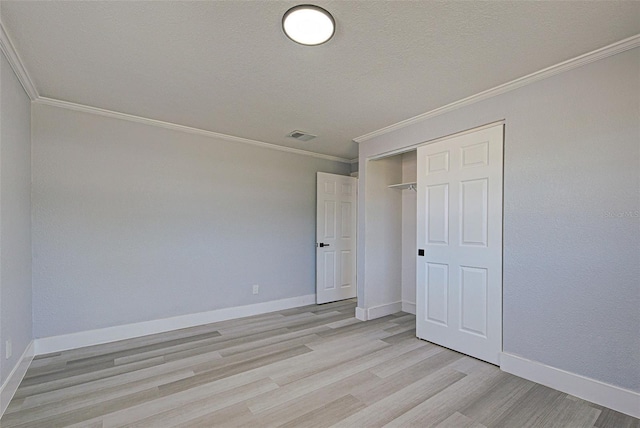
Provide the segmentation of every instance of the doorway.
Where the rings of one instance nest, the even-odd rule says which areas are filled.
[[[357,179],[353,177],[317,172],[316,255],[316,303],[321,304],[356,297],[356,231]]]

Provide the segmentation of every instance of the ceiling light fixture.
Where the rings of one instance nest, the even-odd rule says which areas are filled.
[[[300,44],[310,46],[319,45],[324,43],[331,39],[335,32],[335,21],[331,14],[323,8],[313,5],[299,5],[290,9],[283,15],[282,26],[285,33],[290,39]]]

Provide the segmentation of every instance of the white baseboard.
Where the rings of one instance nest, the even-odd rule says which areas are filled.
[[[414,302],[402,301],[402,311],[408,313],[416,315],[416,303]]]
[[[396,302],[365,308],[357,307],[355,315],[356,318],[362,321],[371,320],[392,314],[402,311],[402,302]]]
[[[316,294],[308,295],[285,299],[220,309],[204,312],[117,326],[37,339],[35,341],[35,354],[39,355],[106,343],[138,337],[227,320],[262,314],[287,309],[314,304],[316,300]]]
[[[5,381],[0,387],[0,418],[2,417],[15,393],[24,377],[35,355],[34,349],[35,351],[34,341],[31,341],[18,362],[15,367],[14,367]]]
[[[500,366],[501,370],[566,393],[640,419],[640,393],[629,390],[549,366],[508,353],[501,353]]]
[[[396,313],[402,311],[402,301],[397,301],[399,302],[395,302],[368,308],[368,312],[367,316],[369,320],[378,318]]]

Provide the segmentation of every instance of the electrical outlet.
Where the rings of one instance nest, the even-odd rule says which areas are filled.
[[[7,359],[11,358],[12,354],[12,344],[11,339],[7,339],[5,343],[5,358]]]
[[[257,294],[259,294],[259,286],[258,284],[254,284],[253,286],[253,290],[252,291],[254,295]]]

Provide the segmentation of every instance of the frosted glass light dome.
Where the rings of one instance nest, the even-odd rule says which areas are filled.
[[[284,32],[291,40],[304,45],[318,45],[326,42],[332,37],[335,31],[335,22],[331,14],[324,9],[314,5],[299,5],[288,10],[284,15],[282,24]]]

